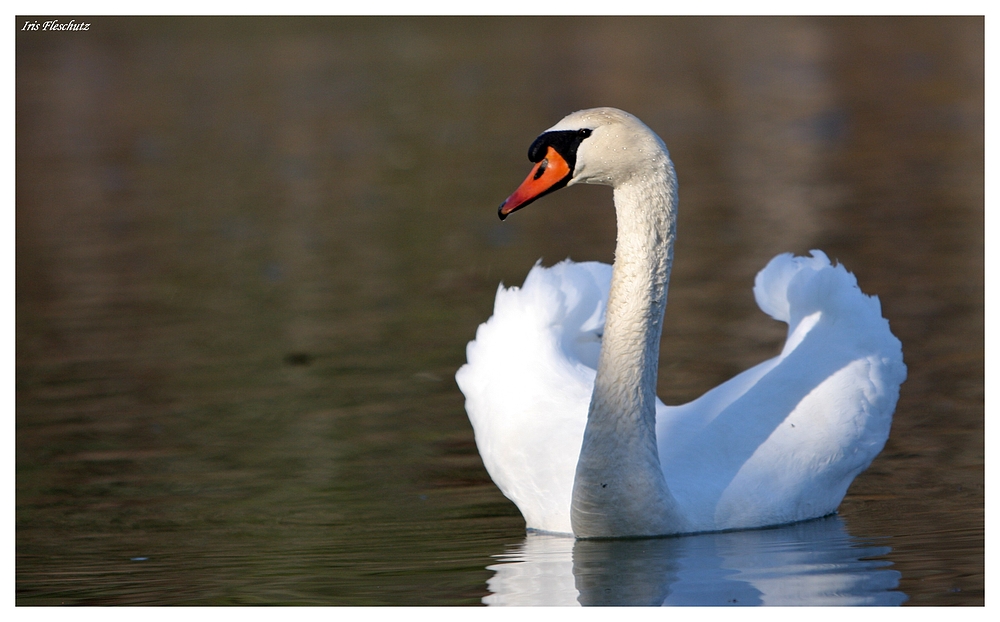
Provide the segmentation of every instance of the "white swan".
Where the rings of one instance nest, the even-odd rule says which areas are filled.
[[[876,298],[863,295],[852,275],[816,250],[808,257],[777,256],[757,275],[754,292],[761,310],[790,325],[782,354],[740,374],[687,405],[666,407],[655,396],[659,346],[675,233],[677,197],[676,177],[665,144],[636,117],[611,107],[574,112],[538,137],[528,152],[535,165],[525,182],[499,207],[501,219],[552,190],[580,182],[613,186],[618,230],[615,265],[563,262],[547,269],[535,264],[521,288],[498,288],[494,313],[467,346],[468,362],[456,374],[485,467],[501,491],[519,507],[529,529],[588,537],[646,536],[763,527],[818,517],[835,511],[855,476],[865,469],[884,446],[905,372],[900,343],[891,333]]]

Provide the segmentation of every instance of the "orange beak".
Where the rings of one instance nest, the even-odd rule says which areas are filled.
[[[507,215],[529,204],[535,200],[547,194],[565,186],[568,182],[571,174],[570,168],[566,161],[553,147],[549,146],[545,157],[537,163],[524,181],[505,201],[499,208],[498,213],[501,220],[505,219]]]

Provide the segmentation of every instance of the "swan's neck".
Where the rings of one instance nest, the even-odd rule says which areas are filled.
[[[655,429],[656,384],[659,350],[676,227],[677,183],[670,160],[665,157],[651,174],[641,175],[615,187],[614,196],[617,214],[618,240],[599,364],[573,489],[572,524],[577,537],[608,537],[632,535],[658,535],[679,532],[685,521],[668,489],[659,462]]]

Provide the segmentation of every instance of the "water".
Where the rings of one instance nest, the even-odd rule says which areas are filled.
[[[983,19],[117,19],[95,18],[89,32],[16,34],[16,604],[476,604],[520,601],[712,604],[832,604],[981,605],[984,601],[984,196]],[[490,315],[497,283],[518,284],[537,258],[612,261],[615,232],[610,193],[602,188],[567,188],[499,223],[495,207],[527,173],[527,145],[568,111],[609,104],[635,113],[666,140],[681,178],[679,237],[664,332],[658,393],[666,403],[682,403],[779,350],[784,334],[752,303],[752,277],[775,253],[820,248],[855,272],[864,291],[878,295],[909,367],[888,446],[849,491],[837,518],[782,529],[605,545],[527,535],[517,510],[495,489],[482,467],[453,377],[477,325]]]
[[[906,601],[907,596],[898,590],[900,575],[885,558],[891,548],[858,541],[847,534],[842,520],[835,516],[777,528],[657,539],[575,541],[571,538],[531,533],[517,550],[500,557],[501,563],[490,567],[496,574],[489,580],[490,595],[483,600],[490,605],[521,606],[657,605],[678,606],[895,606]]]

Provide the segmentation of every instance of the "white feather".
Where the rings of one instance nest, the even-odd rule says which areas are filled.
[[[877,298],[862,294],[853,275],[817,250],[809,257],[777,256],[758,274],[753,292],[762,311],[789,325],[787,342],[779,355],[744,372],[688,404],[670,407],[656,399],[655,441],[666,489],[661,493],[677,504],[670,533],[762,527],[818,517],[835,512],[853,479],[868,466],[886,443],[901,384],[907,377],[900,342],[891,334]],[[529,529],[573,534],[571,514],[575,479],[595,383],[613,271],[611,265],[566,261],[547,269],[536,263],[521,288],[499,286],[493,316],[481,326],[467,349],[468,362],[456,374],[485,467],[501,491],[519,507]],[[613,185],[616,174],[587,161],[587,173]],[[623,314],[655,316],[655,311],[623,305]],[[590,111],[569,116],[557,128],[572,127]],[[641,469],[626,462],[609,460],[607,469]],[[600,427],[592,434],[608,434],[628,427],[621,421],[610,431]],[[620,230],[623,209],[616,188]],[[669,247],[649,250],[666,254],[669,273]],[[621,397],[623,413],[634,406]],[[642,382],[625,374],[623,382]],[[611,511],[636,511],[629,506]],[[622,261],[620,234],[618,261]]]

